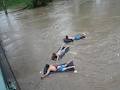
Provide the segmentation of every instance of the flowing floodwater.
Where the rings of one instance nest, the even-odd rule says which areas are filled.
[[[22,89],[23,90],[120,90],[120,55],[119,57],[120,49],[120,0],[89,0],[85,1],[75,0],[57,0],[52,3],[48,6],[31,10],[26,10],[19,12],[14,13],[10,13],[7,18],[5,15],[0,15],[0,35],[10,63],[17,79]],[[40,72],[46,63],[61,63],[66,62],[72,60],[74,60],[78,73],[68,73],[56,74],[50,75],[50,77],[43,80],[40,79]],[[73,43],[69,44],[70,48],[70,52],[68,52],[62,60],[55,62],[50,60],[51,53],[57,50],[63,43],[62,39],[66,34],[70,35],[74,35],[80,33],[87,33],[87,38],[83,40],[73,42]]]

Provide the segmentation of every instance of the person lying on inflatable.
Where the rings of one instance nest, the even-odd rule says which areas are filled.
[[[75,66],[73,62],[74,61],[70,61],[70,62],[58,65],[52,65],[46,64],[44,68],[43,73],[41,77],[41,79],[45,78],[47,76],[52,72],[53,73],[58,72],[62,72],[75,71]]]
[[[69,49],[69,47],[67,46],[63,46],[61,47],[60,47],[56,53],[53,53],[51,59],[54,60],[58,60],[64,56],[65,54],[65,52],[66,54]]]
[[[72,41],[77,40],[84,39],[86,37],[85,34],[78,34],[74,36],[70,36],[66,35],[67,36],[63,39],[65,43],[74,42]]]

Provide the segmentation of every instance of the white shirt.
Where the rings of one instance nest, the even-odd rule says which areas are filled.
[[[65,49],[61,50],[60,50],[55,54],[59,56],[60,56],[64,54],[65,53]]]
[[[76,38],[74,37],[69,36],[68,39],[70,39],[74,40]]]

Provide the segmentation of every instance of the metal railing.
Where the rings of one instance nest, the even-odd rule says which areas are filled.
[[[2,41],[0,41],[0,66],[3,76],[6,87],[8,90],[21,90],[19,85],[13,72],[9,62],[6,55],[5,51],[2,44]]]

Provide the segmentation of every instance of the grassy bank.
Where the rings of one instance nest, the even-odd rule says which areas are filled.
[[[54,0],[4,0],[8,9],[16,9],[28,6],[28,8],[35,8],[41,6],[45,6],[50,2]],[[1,3],[0,8],[3,6],[1,2],[0,5]],[[2,1],[3,0],[1,0],[1,1]]]
[[[27,6],[27,2],[31,0],[9,0],[5,3],[7,3],[7,7],[11,9],[12,7],[12,9],[16,8],[23,7]]]

